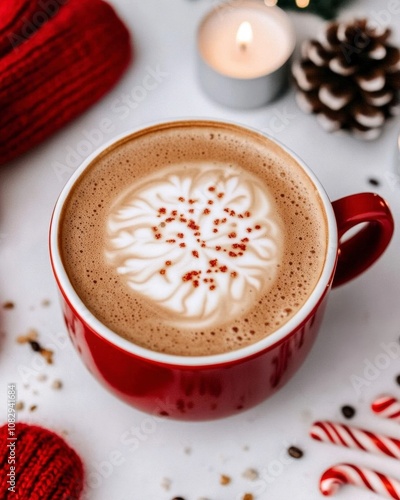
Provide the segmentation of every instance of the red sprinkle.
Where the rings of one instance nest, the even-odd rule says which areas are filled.
[[[174,239],[170,239],[165,241],[168,243],[174,243],[177,241]]]
[[[194,204],[196,201],[197,200],[189,199],[189,204]]]
[[[221,249],[221,246],[217,246],[214,248],[218,251],[222,250]]]
[[[210,211],[208,208],[205,208],[203,212],[203,213],[207,215],[208,213],[209,215]]]
[[[185,200],[183,197],[179,197],[179,201],[182,202],[186,201]]]
[[[184,238],[184,234],[183,233],[179,233],[176,235],[180,238]]]
[[[211,192],[215,191],[215,187],[210,187],[207,189]]]
[[[218,193],[217,197],[218,195],[218,198],[222,198],[224,195],[224,193],[220,192],[222,193]]]
[[[229,253],[230,258],[231,257],[237,257],[237,254],[235,252],[231,251]]]
[[[160,208],[159,211],[159,213],[164,214],[166,213],[166,209],[164,208]]]
[[[255,228],[257,230],[261,229],[261,226],[260,225],[256,225]]]
[[[195,258],[199,258],[199,255],[197,250],[193,250],[192,253],[192,254]]]
[[[160,272],[161,275],[165,275],[166,273],[165,269],[161,269]]]
[[[232,232],[228,234],[228,237],[231,238],[236,238],[237,236],[238,235],[234,232]]]
[[[218,231],[218,229],[214,228],[213,231],[215,233],[219,232]]]
[[[252,229],[251,228],[247,228],[246,231],[250,233],[251,231],[252,233]]]
[[[161,237],[161,234],[157,233],[156,235],[155,233],[155,238],[158,239],[162,238]]]
[[[219,268],[220,271],[224,273],[227,272],[228,269],[226,265],[222,266]]]
[[[216,288],[215,285],[211,285],[209,288],[210,290],[214,290]]]
[[[172,264],[172,262],[168,260],[168,261],[165,262],[166,267],[167,266],[171,266]]]
[[[180,243],[179,247],[180,246],[182,248],[186,247],[186,244],[184,243]]]
[[[231,277],[235,278],[236,276],[237,278],[237,272],[231,272]]]
[[[214,201],[213,203],[213,200],[208,200],[208,204],[211,205],[213,205]]]
[[[216,267],[217,265],[218,259],[212,259],[214,260],[210,260],[209,263],[211,267]]]

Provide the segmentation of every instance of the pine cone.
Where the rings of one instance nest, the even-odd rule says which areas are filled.
[[[298,90],[296,98],[299,106],[303,111],[316,114],[318,120],[325,130],[332,132],[341,129],[347,130],[364,139],[371,140],[379,137],[386,119],[400,112],[400,50],[388,42],[392,30],[370,25],[367,19],[360,19],[349,23],[337,22],[329,23],[318,39],[304,42],[301,48],[301,61],[293,64],[292,71]]]

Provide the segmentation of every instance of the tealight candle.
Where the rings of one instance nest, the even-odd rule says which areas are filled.
[[[203,19],[198,32],[199,74],[201,83],[206,92],[217,101],[226,105],[241,108],[249,108],[264,105],[276,97],[282,89],[288,75],[288,63],[295,46],[295,34],[286,12],[275,6],[271,7],[250,0],[240,1],[219,5]]]

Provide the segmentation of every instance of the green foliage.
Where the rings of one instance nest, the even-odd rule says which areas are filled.
[[[297,5],[304,2],[304,0],[283,0],[278,0],[277,5],[283,9],[289,9],[298,11],[303,12],[314,13],[326,19],[331,19],[335,17],[339,8],[346,3],[346,0],[309,0],[308,6],[302,8]]]

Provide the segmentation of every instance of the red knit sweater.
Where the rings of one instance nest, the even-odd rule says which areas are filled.
[[[7,162],[36,145],[81,113],[105,94],[118,80],[126,68],[131,58],[131,46],[129,33],[110,5],[100,0],[0,0],[0,164]]]

